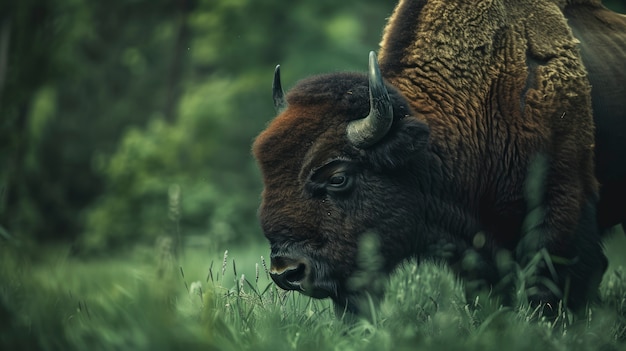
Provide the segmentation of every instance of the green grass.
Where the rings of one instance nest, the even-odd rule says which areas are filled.
[[[626,292],[625,271],[619,267],[606,275],[602,288],[603,303],[575,316],[565,310],[556,321],[547,320],[525,305],[503,308],[487,296],[481,296],[466,302],[461,285],[447,269],[434,264],[407,264],[390,279],[384,301],[373,306],[367,316],[360,318],[338,315],[328,300],[314,300],[297,294],[283,292],[271,283],[261,259],[267,248],[232,249],[224,260],[223,252],[210,254],[203,248],[186,248],[180,260],[174,259],[165,246],[139,249],[130,254],[113,258],[84,259],[72,258],[66,248],[27,250],[9,245],[0,250],[0,349],[5,350],[347,350],[453,350],[626,350]]]

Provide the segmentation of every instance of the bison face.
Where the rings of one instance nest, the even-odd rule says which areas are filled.
[[[401,95],[383,83],[375,56],[371,53],[369,75],[341,73],[310,78],[301,82],[284,99],[277,72],[275,79],[274,99],[279,115],[258,137],[252,149],[263,174],[264,188],[259,214],[263,230],[271,245],[271,277],[282,289],[299,291],[315,298],[331,297],[341,307],[355,308],[353,301],[361,291],[350,284],[350,279],[359,269],[357,262],[360,239],[364,233],[373,233],[379,236],[379,256],[383,258],[379,269],[389,271],[401,261],[426,244],[427,240],[416,235],[420,230],[421,221],[414,211],[423,200],[420,189],[429,185],[421,176],[426,165],[427,126],[416,118]]]

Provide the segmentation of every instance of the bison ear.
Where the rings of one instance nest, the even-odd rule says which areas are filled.
[[[401,167],[416,161],[425,156],[427,143],[429,138],[429,128],[427,124],[414,117],[408,116],[396,121],[387,136],[374,147],[370,149],[369,155],[373,163],[382,169],[390,169]]]

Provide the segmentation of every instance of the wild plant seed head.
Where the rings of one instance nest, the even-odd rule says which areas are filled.
[[[222,278],[225,274],[225,273],[227,262],[228,254],[228,250],[225,250],[223,259],[222,268]]]
[[[270,279],[269,278],[269,270],[268,270],[266,262],[263,256],[260,256],[261,260],[264,270],[266,274],[266,278]]]
[[[202,293],[202,283],[199,281],[194,281],[196,282],[192,282],[190,288],[190,294],[194,294],[201,295]]]
[[[171,184],[168,190],[169,208],[168,215],[171,221],[178,221],[180,218],[180,201],[181,189],[178,184]]]

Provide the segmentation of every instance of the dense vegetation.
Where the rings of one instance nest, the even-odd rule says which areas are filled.
[[[22,0],[0,2],[0,349],[171,349],[175,348],[256,349],[393,349],[418,345],[428,348],[494,348],[503,342],[514,348],[577,349],[625,347],[625,285],[619,270],[608,275],[603,287],[604,302],[581,316],[563,315],[557,323],[542,320],[521,304],[505,310],[486,297],[466,302],[459,286],[445,269],[430,265],[418,268],[410,265],[394,278],[386,299],[368,319],[349,321],[337,317],[328,303],[279,292],[266,278],[259,256],[268,253],[255,216],[261,183],[249,150],[252,139],[274,115],[270,87],[274,65],[282,63],[285,86],[311,74],[341,70],[365,70],[368,51],[377,48],[382,28],[396,3],[382,0],[362,1],[146,0]],[[625,14],[626,6],[621,0],[603,1],[608,6]],[[231,249],[231,256],[223,269],[220,254]]]
[[[71,258],[62,250],[49,251],[44,259],[48,265],[34,263],[13,251],[2,250],[0,257],[0,343],[6,350],[346,350],[502,350],[504,344],[507,350],[626,350],[626,283],[623,270],[614,271],[607,275],[602,287],[603,303],[589,308],[577,315],[561,310],[556,320],[546,319],[539,311],[524,304],[524,295],[520,294],[517,306],[501,307],[490,296],[478,296],[467,302],[460,285],[448,270],[435,264],[409,264],[392,277],[385,299],[379,304],[374,304],[367,315],[359,319],[334,310],[329,302],[310,299],[301,295],[282,291],[269,281],[263,259],[250,250],[210,255],[201,250],[188,251],[178,265],[169,253],[166,242],[156,247],[136,252],[131,258],[90,261],[81,261]]]

